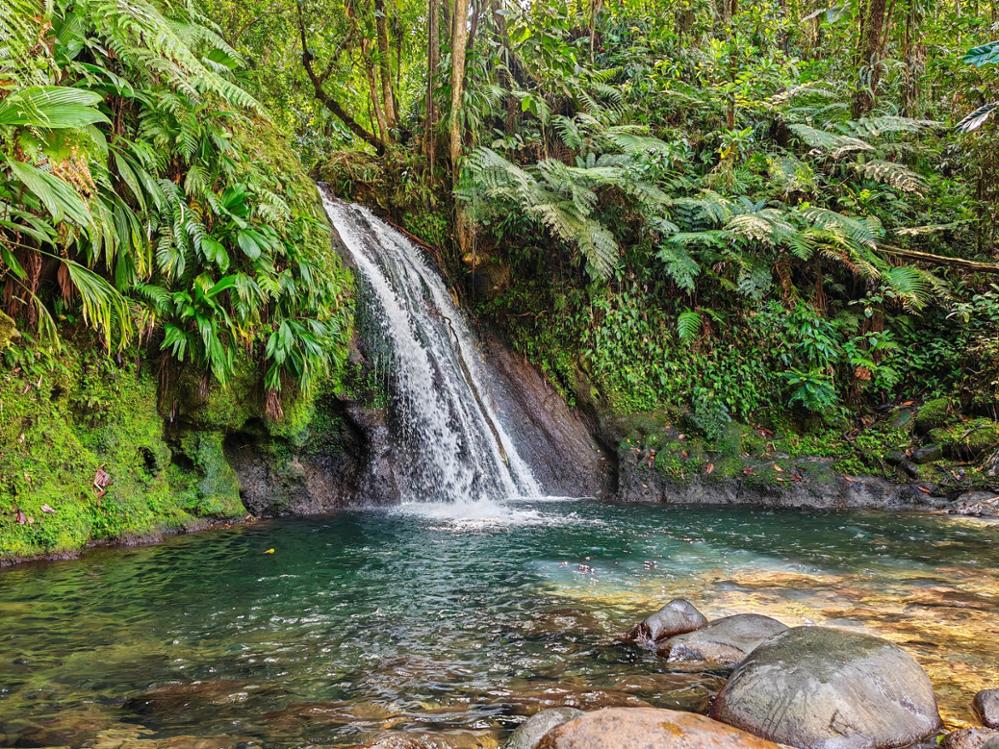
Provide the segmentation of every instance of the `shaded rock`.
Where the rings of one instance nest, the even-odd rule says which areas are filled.
[[[557,726],[583,715],[583,711],[570,707],[560,707],[542,711],[532,716],[519,726],[503,745],[503,749],[534,749],[540,741],[549,731]]]
[[[973,707],[974,711],[984,725],[993,728],[999,729],[999,689],[990,689],[978,692],[975,696],[973,702]]]
[[[929,437],[940,444],[944,454],[959,459],[975,459],[982,458],[999,448],[999,422],[984,418],[974,418],[963,422],[932,430]]]
[[[949,733],[942,742],[944,749],[986,749],[987,744],[999,742],[999,731],[991,728],[966,728]]]
[[[516,354],[494,335],[480,331],[484,357],[489,364],[488,386],[497,414],[515,442],[521,455],[529,465],[535,478],[547,493],[568,496],[608,496],[614,491],[615,475],[614,456],[595,439],[596,425],[583,410],[570,408],[540,373],[522,356]]]
[[[188,714],[191,710],[222,706],[245,701],[248,695],[245,690],[246,682],[231,680],[207,680],[188,683],[170,683],[155,687],[140,695],[126,700],[123,706],[125,710],[153,719],[170,718]]]
[[[756,649],[735,671],[716,700],[711,713],[713,717],[772,740],[804,749],[870,749],[908,745],[933,733],[941,723],[930,680],[914,658],[890,642],[870,635],[823,627],[797,627],[776,636]]]
[[[701,629],[669,638],[659,647],[658,654],[671,663],[706,663],[714,666],[731,668],[737,665],[764,640],[787,629],[786,625],[770,617],[756,614],[738,614],[713,621]]]
[[[699,714],[651,708],[612,708],[589,713],[556,727],[547,733],[538,745],[538,749],[763,749],[776,749],[777,745]]]
[[[939,444],[930,444],[913,450],[911,457],[912,461],[917,464],[923,464],[938,460],[943,457],[943,450]]]
[[[685,599],[674,599],[631,629],[627,635],[627,639],[648,646],[654,646],[660,640],[697,630],[707,625],[708,620],[694,605]]]

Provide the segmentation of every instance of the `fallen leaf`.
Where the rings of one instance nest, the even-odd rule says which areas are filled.
[[[276,549],[274,548],[268,548],[268,549],[263,552],[263,553],[268,555],[272,555],[276,553]]]
[[[40,509],[43,513],[51,514],[56,512],[55,511],[51,506],[47,504],[43,504]]]
[[[714,471],[714,467],[713,463],[708,463],[706,464],[705,469],[705,474],[710,474]]]
[[[784,470],[779,464],[775,463],[773,465],[774,470],[781,473],[785,471]]]
[[[743,475],[753,475],[754,471],[752,467],[748,466],[745,466],[742,471]]]
[[[27,523],[27,517],[22,511],[18,510],[15,515],[16,521],[19,525],[23,525]]]

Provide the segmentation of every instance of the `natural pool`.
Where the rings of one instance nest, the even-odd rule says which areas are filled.
[[[720,678],[710,674],[668,673],[656,659],[622,646],[615,640],[633,621],[672,597],[687,596],[710,616],[741,612],[763,612],[791,624],[818,623],[864,629],[902,644],[922,662],[934,681],[945,719],[952,726],[971,719],[967,706],[976,690],[999,683],[999,526],[980,521],[914,514],[781,512],[743,509],[619,506],[587,501],[537,501],[478,507],[416,506],[390,511],[347,512],[330,518],[272,522],[173,539],[152,548],[95,551],[81,560],[19,567],[0,574],[0,746],[202,747],[237,746],[293,747],[358,744],[388,730],[447,732],[457,745],[488,746],[538,707],[569,703],[585,707],[642,704],[702,710]]]

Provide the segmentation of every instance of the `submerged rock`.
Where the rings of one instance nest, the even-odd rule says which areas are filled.
[[[503,745],[503,749],[534,749],[545,735],[553,728],[583,715],[583,711],[570,707],[560,707],[542,711],[532,716],[519,726]]]
[[[942,742],[944,749],[985,749],[990,744],[999,744],[999,730],[988,728],[968,728],[949,733]]]
[[[627,639],[646,646],[654,646],[659,641],[673,636],[690,632],[700,629],[709,623],[707,618],[691,603],[685,599],[673,599],[659,610],[649,616],[630,630],[627,635]]]
[[[973,702],[973,709],[984,725],[993,728],[999,729],[999,689],[991,689],[978,692],[975,696]]]
[[[785,625],[771,617],[755,614],[739,614],[718,619],[697,630],[669,638],[660,646],[658,653],[672,663],[704,663],[723,668],[733,668],[766,639],[788,629]]]
[[[904,746],[929,736],[940,726],[940,718],[929,678],[913,657],[890,642],[869,635],[822,627],[798,627],[777,635],[756,649],[735,671],[719,695],[711,711],[713,717],[772,740],[804,749],[869,749]]]
[[[673,749],[679,747],[686,749],[777,749],[777,745],[699,714],[652,708],[612,708],[589,713],[556,727],[547,733],[538,745],[538,749]]]

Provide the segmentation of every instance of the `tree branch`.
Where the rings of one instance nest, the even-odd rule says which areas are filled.
[[[330,111],[337,117],[357,136],[372,146],[380,156],[384,151],[384,143],[358,123],[335,99],[325,92],[323,85],[326,73],[322,78],[316,73],[312,63],[314,57],[309,50],[302,8],[302,0],[296,1],[298,24],[302,50],[302,60],[303,66],[313,86],[315,97]]]
[[[968,271],[999,274],[999,264],[995,264],[933,254],[915,250],[911,250],[882,244],[878,246],[881,251],[887,254],[927,263],[954,267]]]

